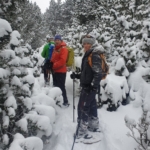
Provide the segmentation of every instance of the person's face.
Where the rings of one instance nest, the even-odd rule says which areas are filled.
[[[92,45],[88,43],[84,43],[83,45],[84,51],[85,52],[91,49]]]
[[[62,41],[58,39],[55,40],[55,45],[60,45]]]

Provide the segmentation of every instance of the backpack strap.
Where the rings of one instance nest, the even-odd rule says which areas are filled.
[[[92,52],[88,57],[88,62],[91,67],[92,67]]]
[[[88,62],[91,67],[92,67],[92,58],[93,50],[88,57]],[[101,55],[99,54],[97,53],[97,55]]]

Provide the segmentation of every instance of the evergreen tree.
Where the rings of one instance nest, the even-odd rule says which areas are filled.
[[[31,46],[35,49],[39,47],[42,43],[43,31],[41,27],[42,25],[42,15],[40,9],[35,2],[34,4],[33,4],[28,1],[22,0],[21,1],[15,0],[10,0],[9,2],[5,1],[2,1],[0,7],[0,9],[3,11],[0,13],[0,17],[10,22],[13,30],[18,30],[22,36],[22,37],[24,40],[24,44],[27,43],[31,44]]]
[[[34,83],[34,79],[32,82],[29,75],[28,77],[27,67],[32,67],[32,64],[27,54],[30,54],[28,49],[20,46],[20,36],[19,32],[14,30],[11,34],[10,36],[11,36],[9,44],[0,52],[1,64],[1,68],[4,68],[9,74],[9,79],[4,81],[7,93],[6,92],[7,97],[6,98],[4,94],[4,101],[1,101],[3,107],[1,107],[2,111],[1,110],[2,115],[1,126],[1,133],[3,138],[4,150],[6,147],[6,150],[13,140],[13,135],[18,132],[18,130],[23,134],[27,135],[28,134],[23,131],[19,130],[17,126],[16,127],[16,122],[20,120],[24,114],[28,112],[31,108],[28,108],[27,102],[27,98],[31,96],[32,88]],[[4,138],[8,137],[7,143],[6,144]]]
[[[22,10],[21,11],[20,6],[25,5],[25,0],[8,0],[10,1],[6,0],[0,0],[0,10],[1,8],[0,18],[5,19],[9,22],[10,22],[11,25],[13,30],[16,30],[17,29],[19,25],[22,20],[22,18],[18,16],[20,15],[18,14],[20,14]]]

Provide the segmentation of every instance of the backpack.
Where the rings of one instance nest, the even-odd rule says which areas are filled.
[[[106,77],[109,72],[109,67],[106,61],[105,55],[103,53],[99,54],[99,55],[101,59],[101,63],[102,73],[102,80],[106,78]],[[91,67],[92,67],[92,53],[91,53],[88,58],[88,62]]]
[[[66,46],[66,47],[68,51],[68,55],[66,63],[67,68],[68,67],[70,67],[74,65],[74,49],[69,47],[70,46]]]

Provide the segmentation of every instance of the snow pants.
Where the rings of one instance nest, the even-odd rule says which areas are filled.
[[[43,71],[44,71],[44,78],[45,82],[47,82],[48,74],[46,71],[45,67]]]
[[[89,117],[97,117],[97,108],[96,97],[95,99],[96,95],[96,91],[92,91],[89,93],[88,93],[82,88],[79,100],[78,107],[78,120],[80,120],[80,119],[84,122],[88,122]]]
[[[64,102],[64,103],[68,103],[68,100],[66,91],[65,87],[66,77],[66,73],[55,73],[54,72],[53,77],[54,86],[58,87],[62,90],[62,94]]]

